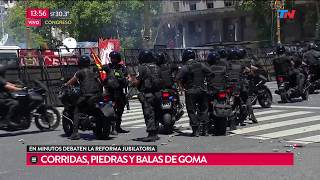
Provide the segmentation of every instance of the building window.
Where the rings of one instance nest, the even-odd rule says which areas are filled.
[[[189,30],[189,33],[195,33],[196,31],[195,23],[192,21],[191,20],[188,24],[189,28],[188,26]]]
[[[214,4],[212,0],[207,0],[206,4],[208,9],[214,8]]]
[[[234,0],[224,0],[224,3],[225,7],[231,7],[235,5],[236,1]]]
[[[190,6],[190,10],[196,10],[196,3],[190,3],[189,6]]]
[[[173,2],[173,6],[174,12],[179,12],[179,2]]]

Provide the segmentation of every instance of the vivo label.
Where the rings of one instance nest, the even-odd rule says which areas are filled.
[[[37,27],[41,26],[41,20],[39,19],[27,19],[26,22],[26,26],[29,27]]]

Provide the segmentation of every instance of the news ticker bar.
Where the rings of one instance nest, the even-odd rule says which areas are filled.
[[[78,152],[76,153],[83,152],[157,152],[157,146],[155,145],[27,145],[27,152],[40,152],[44,153],[51,152]]]
[[[26,156],[26,165],[29,166],[290,166],[294,165],[294,153],[34,153],[28,152]]]

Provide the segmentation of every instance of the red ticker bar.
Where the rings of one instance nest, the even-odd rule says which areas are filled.
[[[27,153],[26,158],[26,165],[29,166],[294,166],[294,153]]]
[[[49,8],[27,8],[26,11],[26,18],[34,18],[38,19],[43,18],[49,18],[50,16]]]
[[[41,20],[39,19],[27,19],[25,25],[28,27],[37,27],[41,26]]]

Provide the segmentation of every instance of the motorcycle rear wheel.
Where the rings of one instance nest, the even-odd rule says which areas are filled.
[[[96,126],[93,130],[93,132],[97,139],[102,140],[107,139],[109,137],[111,130],[111,126],[109,122],[98,122]]]
[[[217,136],[224,136],[226,135],[227,123],[227,117],[216,117],[214,121],[214,135]]]

